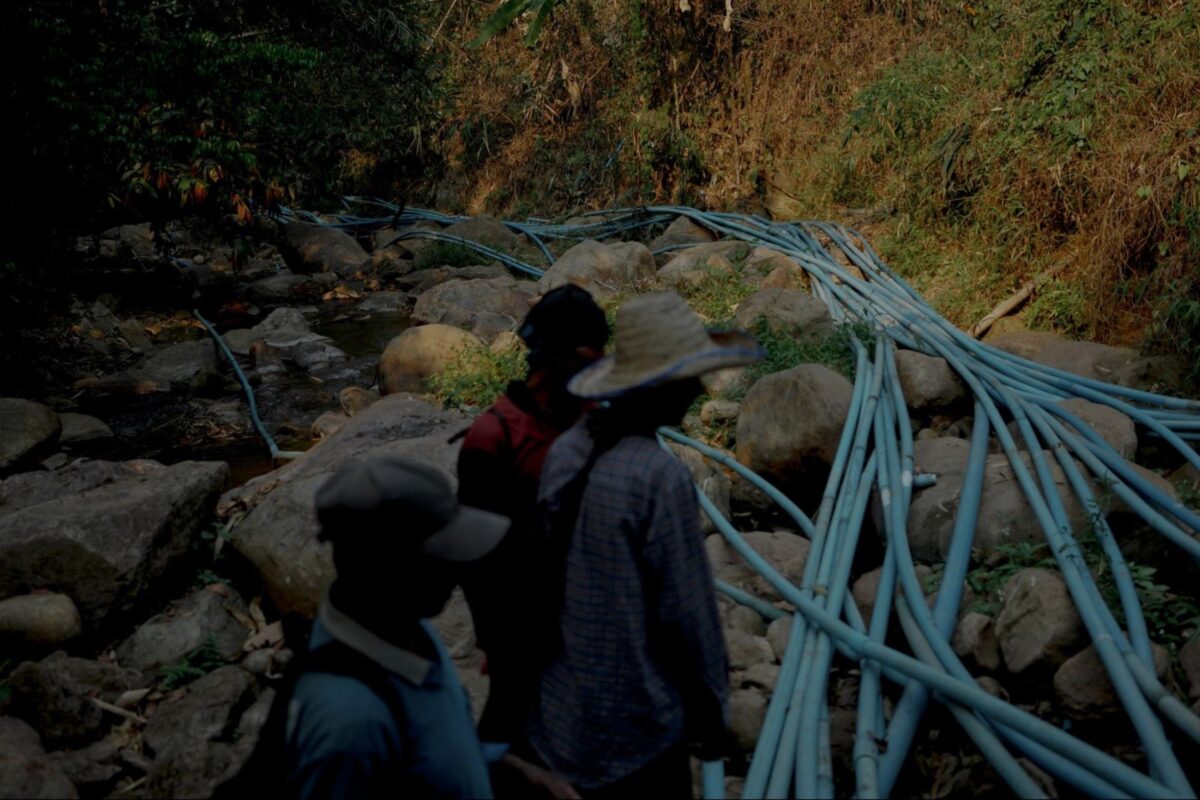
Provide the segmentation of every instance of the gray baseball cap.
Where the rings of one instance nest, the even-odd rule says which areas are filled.
[[[386,532],[395,536],[386,545],[396,549],[411,549],[437,559],[452,562],[469,562],[479,559],[495,548],[504,537],[510,525],[508,517],[459,504],[451,483],[443,472],[429,463],[399,456],[378,456],[354,461],[338,470],[316,493],[316,507],[321,529],[319,539],[335,542],[376,532]]]

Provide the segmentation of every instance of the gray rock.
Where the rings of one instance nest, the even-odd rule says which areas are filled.
[[[728,629],[737,630],[756,637],[762,637],[766,635],[767,629],[765,622],[757,612],[745,606],[737,605],[727,613],[725,625]]]
[[[1137,450],[1138,442],[1135,425],[1132,419],[1118,410],[1080,398],[1073,398],[1058,401],[1058,405],[1079,419],[1113,447],[1124,458],[1132,460]]]
[[[510,277],[485,280],[451,280],[440,284],[418,297],[411,316],[418,322],[447,324],[473,332],[486,342],[504,330],[515,330],[530,308],[536,286],[528,281],[518,281]]]
[[[141,683],[136,673],[121,668],[114,664],[73,657],[59,651],[39,661],[22,663],[11,674],[9,682],[12,692],[10,713],[25,720],[37,730],[48,747],[54,749],[84,745],[100,737],[115,720],[92,701],[96,698],[112,703],[125,691],[140,687]]]
[[[254,341],[260,340],[276,349],[289,351],[301,345],[316,342],[329,342],[329,338],[311,331],[307,318],[300,310],[293,308],[278,308],[262,321],[250,329]]]
[[[737,402],[725,400],[709,400],[702,405],[700,412],[701,421],[706,425],[713,426],[735,423],[740,413],[741,406]]]
[[[36,462],[52,452],[59,439],[62,429],[60,418],[53,410],[41,404],[18,398],[0,398],[0,473]]]
[[[206,373],[215,373],[218,365],[217,356],[213,343],[210,339],[182,342],[165,346],[148,359],[141,369],[155,380],[168,385],[175,391],[186,391],[198,381],[203,380]]]
[[[351,418],[341,411],[328,411],[321,414],[312,424],[311,429],[311,433],[314,438],[325,438],[331,435],[341,428]]]
[[[488,246],[493,248],[511,252],[516,249],[523,239],[520,235],[511,231],[495,218],[489,215],[480,215],[453,224],[445,229],[444,233]],[[486,260],[486,256],[480,255],[481,260]]]
[[[792,584],[800,583],[810,547],[808,540],[797,534],[786,531],[766,532],[757,531],[744,534],[745,541]],[[718,570],[718,578],[760,597],[771,597],[776,594],[768,581],[747,564],[736,558],[732,565]]]
[[[882,577],[882,568],[877,568],[862,575],[854,581],[851,591],[853,598],[861,613],[865,624],[869,626],[874,610],[880,582]]]
[[[339,402],[343,411],[347,416],[352,417],[365,410],[380,399],[379,394],[370,390],[355,386],[343,388],[339,393]]]
[[[198,590],[174,603],[139,627],[131,636],[116,647],[117,660],[123,666],[154,676],[160,669],[182,661],[189,653],[210,644],[221,657],[230,660],[240,654],[244,643],[251,633],[235,614],[248,618],[247,606],[233,590],[222,587],[223,591],[206,588]]]
[[[980,669],[986,671],[996,670],[1000,664],[1000,651],[994,623],[991,617],[977,612],[968,612],[959,621],[954,632],[951,643],[955,653]]]
[[[714,234],[706,228],[683,216],[679,216],[669,224],[663,233],[649,242],[648,247],[653,252],[667,247],[691,244],[701,244],[712,242],[715,238]]]
[[[272,304],[283,303],[313,291],[314,285],[309,277],[305,275],[297,275],[290,272],[283,272],[251,282],[246,288],[246,294],[255,303]]]
[[[759,663],[748,668],[742,673],[741,682],[744,687],[755,687],[769,693],[773,691],[777,682],[781,667],[775,664],[765,663]]]
[[[59,415],[62,425],[62,432],[59,440],[61,444],[77,444],[110,438],[114,435],[110,427],[101,420],[92,416],[74,413],[63,413]]]
[[[252,329],[232,329],[222,334],[223,339],[231,351],[237,355],[248,356],[255,342],[259,341],[259,338]]]
[[[34,800],[78,797],[76,788],[67,776],[47,757],[37,733],[23,721],[8,717],[0,717],[0,798],[27,798]]]
[[[665,287],[679,288],[689,286],[698,286],[711,277],[734,276],[737,272],[732,263],[722,255],[710,254],[701,260],[695,261],[684,256],[672,259],[656,273],[657,282]]]
[[[54,470],[19,473],[0,482],[0,516],[33,505],[60,498],[136,476],[149,474],[166,468],[157,462],[146,460],[122,462],[94,461],[78,459]]]
[[[1200,637],[1194,635],[1180,650],[1178,656],[1179,663],[1188,679],[1190,687],[1189,696],[1193,698],[1200,698]]]
[[[130,319],[119,322],[118,333],[135,351],[147,352],[152,348],[153,344],[145,329],[144,325],[138,319]]]
[[[1171,364],[1155,358],[1143,356],[1133,349],[1116,347],[1090,342],[1068,340],[1054,333],[1029,331],[1016,331],[988,338],[988,344],[1011,354],[1080,376],[1133,388],[1148,390],[1160,390],[1177,382],[1170,374],[1176,371]]]
[[[483,349],[483,343],[471,333],[449,325],[431,324],[407,329],[390,342],[381,357],[379,366],[380,386],[384,394],[399,392],[419,392],[424,390],[424,382],[432,376],[442,372],[464,354],[476,348]]]
[[[667,272],[685,272],[703,269],[704,265],[714,258],[729,264],[743,261],[751,251],[751,246],[744,242],[735,240],[722,240],[697,245],[665,254],[659,257],[665,259],[663,269],[670,268]]]
[[[289,351],[289,358],[302,369],[309,372],[316,372],[330,367],[335,364],[349,360],[349,356],[343,351],[325,341],[310,341],[296,346]]]
[[[115,779],[124,771],[119,759],[122,747],[121,735],[111,734],[101,741],[77,750],[55,752],[47,755],[49,761],[65,775],[75,787],[91,797],[105,795]]]
[[[0,601],[0,649],[15,651],[34,649],[45,651],[56,648],[77,637],[83,631],[79,613],[70,597],[62,594],[47,593],[16,596]]]
[[[283,611],[312,615],[334,574],[327,547],[317,541],[318,526],[313,505],[316,491],[336,470],[351,460],[375,455],[402,454],[431,461],[450,475],[454,474],[458,445],[446,442],[451,433],[465,427],[467,419],[457,413],[442,411],[409,395],[389,395],[354,417],[336,433],[314,446],[303,456],[224,495],[218,508],[248,512],[233,529],[233,546],[258,569],[276,605]]]
[[[10,596],[44,588],[69,593],[79,609],[86,630],[93,632],[115,623],[155,593],[186,554],[189,542],[205,521],[228,474],[227,465],[216,462],[182,462],[172,466],[24,508],[0,517],[0,596]]]
[[[914,463],[919,471],[938,475],[937,484],[914,493],[907,526],[914,559],[924,563],[942,562],[949,544],[962,488],[969,443],[956,437],[917,441],[914,447]],[[986,459],[982,499],[973,546],[986,556],[1002,544],[1043,541],[1044,534],[1018,482],[1012,465],[1005,454],[992,454]],[[1076,496],[1067,478],[1051,452],[1043,451],[1074,531],[1086,530],[1091,523],[1091,516]],[[1134,521],[1125,505],[1090,478],[1088,471],[1079,465],[1096,498],[1107,505],[1109,521],[1117,528]],[[1133,465],[1135,469],[1170,496],[1178,496],[1170,483],[1153,472]],[[1027,453],[1022,455],[1022,461],[1032,474],[1032,462]],[[1144,562],[1148,560],[1126,553],[1127,558]]]
[[[326,226],[294,222],[284,226],[284,254],[293,270],[308,273],[333,273],[347,278],[366,265],[367,254],[354,238],[338,228]]]
[[[424,269],[393,279],[396,288],[418,296],[440,284],[454,279],[473,280],[486,280],[506,277],[510,277],[509,271],[500,264],[492,264],[458,268],[449,266]]]
[[[729,700],[730,731],[733,736],[735,745],[741,751],[749,752],[753,750],[757,742],[767,710],[767,699],[761,691],[756,689],[740,689],[731,693]]]
[[[711,372],[700,377],[709,396],[715,398],[722,398],[747,389],[749,385],[749,377],[745,367],[734,367]]]
[[[247,734],[251,740],[257,736],[254,726],[263,715],[260,707],[255,706],[256,681],[251,674],[237,666],[225,666],[192,683],[184,696],[164,702],[147,724],[144,734],[144,742],[156,755],[147,779],[145,793],[151,797],[207,798],[216,786],[239,769],[252,748],[252,742],[233,741],[235,731],[241,731],[240,720],[255,708],[254,721],[248,721]]]
[[[793,620],[789,615],[773,620],[768,626],[766,637],[774,653],[777,661],[782,661],[790,636]]]
[[[738,461],[787,491],[795,489],[803,498],[818,494],[833,460],[850,405],[852,386],[842,375],[822,365],[807,364],[766,376],[753,385],[744,399],[736,430],[736,452]]]
[[[803,268],[793,259],[781,252],[770,248],[760,246],[754,248],[745,259],[744,270],[750,280],[767,288],[801,289],[806,281]]]
[[[356,309],[360,313],[399,313],[408,308],[410,301],[408,293],[392,291],[369,292]]]
[[[673,442],[670,446],[675,455],[687,466],[695,482],[720,513],[726,520],[730,515],[730,495],[731,481],[718,466],[696,450]],[[702,528],[705,534],[716,532],[716,526],[709,516],[702,512],[701,517]]]
[[[969,395],[961,379],[944,359],[909,350],[901,350],[896,353],[896,366],[905,400],[909,408],[920,413],[934,412],[954,407],[964,402]]]
[[[1059,700],[1074,717],[1084,719],[1102,718],[1117,713],[1121,708],[1110,679],[1094,645],[1090,645],[1065,661],[1054,674],[1053,685]],[[1152,653],[1155,664],[1155,672],[1160,679],[1165,675],[1169,666],[1169,656],[1164,648],[1152,643]]]
[[[538,282],[538,291],[543,294],[568,283],[573,283],[586,289],[598,299],[611,298],[622,290],[653,279],[657,268],[654,259],[646,245],[635,242],[622,242],[608,245],[586,239],[563,254]]]
[[[1010,579],[1003,592],[1004,606],[996,622],[996,630],[1005,664],[1011,673],[1020,673],[1033,666],[1041,666],[1056,669],[1084,644],[1086,637],[1083,625],[1065,584],[1057,573],[1042,569],[1021,570]]]
[[[734,316],[735,325],[752,331],[761,319],[770,331],[776,334],[789,336],[800,342],[819,342],[835,332],[836,328],[827,306],[820,300],[806,292],[790,289],[763,288],[739,304]]]

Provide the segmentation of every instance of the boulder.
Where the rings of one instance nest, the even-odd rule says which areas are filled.
[[[33,463],[52,452],[61,435],[62,424],[58,415],[48,407],[28,400],[17,398],[0,398],[0,473]]]
[[[732,240],[720,240],[670,252],[659,258],[665,258],[664,269],[670,267],[669,272],[686,272],[701,269],[710,259],[715,257],[730,265],[744,261],[752,248],[746,242]]]
[[[300,368],[310,373],[328,369],[334,365],[349,360],[349,356],[343,351],[325,341],[311,341],[300,344],[288,351],[288,357]]]
[[[763,692],[757,689],[740,689],[731,693],[729,700],[729,728],[734,740],[734,744],[739,750],[747,752],[753,751],[758,739],[766,714],[768,702]]]
[[[193,535],[202,527],[229,472],[226,464],[218,462],[182,462],[166,468],[33,505],[0,516],[0,596],[11,596],[42,588],[68,593],[75,602],[89,633],[115,623],[159,590],[186,554]]]
[[[788,531],[771,532],[755,531],[744,534],[745,541],[777,571],[794,584],[798,584],[802,578],[810,546],[809,541],[798,534]],[[719,555],[716,543],[708,545],[712,540],[711,536],[705,541],[714,565],[720,561],[730,565],[717,570],[718,577],[730,584],[761,597],[771,597],[776,594],[770,583],[755,570],[730,551],[728,556]]]
[[[0,717],[0,798],[26,798],[30,800],[56,800],[60,798],[77,798],[78,794],[74,785],[66,775],[47,757],[37,732],[22,720],[9,717]]]
[[[243,645],[252,632],[238,618],[248,619],[248,609],[240,597],[227,587],[211,587],[198,590],[173,603],[164,611],[145,622],[129,638],[116,646],[117,661],[123,666],[155,677],[160,669],[180,662],[190,653],[202,647],[210,646],[224,659],[231,660],[241,653]]]
[[[182,342],[165,346],[149,358],[142,367],[142,371],[158,382],[170,386],[173,391],[187,391],[210,378],[210,374],[216,372],[218,365],[217,355],[214,344],[207,336],[206,339]]]
[[[78,459],[56,470],[19,473],[0,482],[0,516],[29,506],[64,497],[129,478],[146,475],[165,469],[161,463],[147,460],[120,462]]]
[[[854,600],[859,609],[865,624],[869,626],[871,621],[882,575],[882,568],[877,568],[861,575],[852,585],[851,592]]]
[[[744,270],[749,280],[764,287],[798,289],[803,289],[807,281],[803,268],[795,260],[781,252],[770,248],[760,246],[752,249],[744,263]]]
[[[1000,664],[1000,656],[999,643],[996,635],[995,624],[991,617],[977,612],[967,612],[959,621],[953,634],[951,644],[956,654],[967,660],[968,666],[973,665],[980,670],[989,671],[997,669]]]
[[[278,304],[287,302],[299,296],[305,295],[315,290],[315,286],[307,275],[298,275],[287,271],[256,280],[246,286],[246,295],[251,301],[264,304]]]
[[[765,622],[758,612],[745,606],[735,605],[726,615],[725,628],[740,631],[756,637],[764,637],[767,629]]]
[[[735,266],[722,255],[713,253],[699,260],[686,257],[673,258],[656,273],[656,279],[662,286],[676,288],[683,286],[697,286],[710,276],[731,276],[736,274]]]
[[[1179,664],[1187,678],[1189,683],[1189,697],[1194,698],[1200,698],[1200,636],[1193,636],[1179,651],[1178,658]]]
[[[307,319],[298,308],[277,308],[261,322],[249,330],[252,336],[251,341],[262,341],[275,349],[288,351],[306,343],[331,341],[327,337],[316,333],[311,330]]]
[[[509,270],[498,264],[464,267],[453,267],[447,266],[417,270],[410,274],[396,278],[393,282],[397,288],[417,296],[426,292],[438,285],[454,279],[473,280],[487,280],[511,276]]]
[[[283,611],[312,616],[334,573],[327,547],[317,541],[318,526],[313,503],[317,489],[338,469],[349,461],[374,455],[401,454],[430,461],[453,476],[458,446],[446,440],[469,421],[462,415],[441,410],[410,395],[389,395],[352,418],[339,430],[307,451],[305,455],[224,495],[217,512],[227,518],[241,518],[232,531],[232,545],[258,569],[275,604]]]
[[[768,693],[773,692],[781,669],[778,665],[770,663],[759,663],[750,667],[741,674],[741,683],[743,687],[758,688]]]
[[[411,301],[407,293],[396,291],[381,291],[369,293],[358,305],[355,310],[362,314],[387,313],[400,313],[407,309]]]
[[[756,664],[763,663],[774,663],[774,653],[766,638],[749,634],[740,630],[726,628],[724,632],[730,667],[735,670],[745,670]]]
[[[818,494],[832,463],[850,406],[852,387],[845,377],[823,365],[807,364],[766,376],[755,383],[746,394],[736,428],[736,452],[738,461],[786,490],[795,490],[803,496]]]
[[[56,648],[79,636],[82,630],[82,623],[78,610],[70,597],[62,594],[45,593],[16,596],[0,601],[0,649],[11,652],[16,651],[39,650],[43,652]]]
[[[571,282],[588,290],[599,300],[613,297],[622,290],[655,277],[656,266],[653,256],[645,245],[635,242],[604,244],[586,239],[565,252],[546,272],[536,285],[541,295]]]
[[[353,237],[336,227],[294,222],[284,226],[284,245],[283,252],[291,268],[296,272],[311,273],[331,272],[341,277],[349,277],[364,266],[369,256]]]
[[[507,228],[502,222],[489,215],[479,215],[455,223],[443,230],[446,235],[455,236],[493,248],[511,252],[522,243],[523,237]],[[481,259],[487,258],[481,255]]]
[[[1020,673],[1031,667],[1058,668],[1086,642],[1086,634],[1081,620],[1064,582],[1057,573],[1043,569],[1029,568],[1016,573],[1002,591],[1004,606],[996,622],[996,632],[1005,664],[1011,673]]]
[[[737,402],[725,400],[709,400],[702,405],[700,412],[700,419],[705,425],[712,426],[726,425],[735,423],[740,413],[741,407]]]
[[[315,438],[319,439],[328,437],[334,433],[344,425],[350,418],[344,412],[340,411],[328,411],[323,413],[312,423],[311,430],[311,435]]]
[[[777,661],[782,661],[790,636],[793,620],[789,615],[773,620],[768,626],[766,636]]]
[[[59,415],[62,425],[62,431],[59,442],[64,445],[84,443],[113,437],[113,433],[110,427],[100,419],[88,415],[73,413],[63,413]]]
[[[491,341],[499,332],[515,330],[528,312],[536,287],[530,281],[518,281],[510,277],[485,280],[450,280],[431,289],[418,297],[411,316],[418,322],[447,324],[471,331],[485,341]]]
[[[723,517],[728,519],[730,515],[730,496],[731,482],[719,466],[694,449],[673,442],[670,446],[675,454],[689,469],[695,482],[704,494],[713,504]],[[707,514],[701,511],[701,520],[704,534],[716,532],[716,525]]]
[[[682,245],[711,243],[715,238],[714,234],[706,228],[696,223],[684,216],[679,216],[669,224],[663,233],[649,242],[648,247],[653,253],[662,249]]]
[[[772,333],[790,337],[801,343],[814,343],[823,340],[836,331],[836,327],[825,303],[803,290],[764,288],[742,301],[738,306],[734,316],[735,323],[739,328],[754,330],[761,320]]]
[[[12,693],[10,713],[25,720],[37,730],[48,747],[55,749],[84,745],[100,737],[114,719],[93,702],[93,697],[113,704],[123,692],[143,686],[139,676],[114,664],[69,656],[59,651],[39,661],[24,662],[15,669],[8,680]]]
[[[747,389],[750,382],[746,367],[732,367],[708,373],[700,377],[709,397],[718,398],[727,397],[736,393],[740,393]]]
[[[1173,372],[1172,365],[1159,358],[1142,356],[1136,350],[1088,342],[1068,340],[1054,333],[1037,331],[1016,331],[990,337],[987,343],[1008,353],[1079,376],[1132,388],[1154,390],[1173,385],[1176,381],[1168,373]]]
[[[343,388],[339,393],[339,402],[343,411],[347,416],[352,417],[365,410],[380,399],[379,394],[373,391],[355,386]]]
[[[145,792],[147,797],[205,798],[210,796],[217,785],[234,774],[248,756],[265,716],[265,709],[255,702],[256,682],[251,674],[237,666],[225,666],[199,679],[189,686],[186,695],[161,703],[145,728],[144,741],[155,757],[146,781]]]
[[[1058,401],[1058,405],[1081,421],[1107,442],[1124,458],[1132,460],[1137,450],[1138,440],[1135,425],[1132,419],[1123,413],[1108,406],[1091,402],[1082,398],[1073,398]]]
[[[1101,718],[1118,712],[1121,707],[1108,674],[1093,643],[1069,658],[1055,672],[1053,682],[1055,692],[1061,702],[1072,716],[1083,719]],[[1151,647],[1156,674],[1162,680],[1169,667],[1169,656],[1165,649],[1153,643]]]
[[[909,408],[915,412],[922,413],[937,412],[960,405],[968,399],[968,392],[961,379],[944,359],[909,350],[901,350],[896,353],[896,366],[904,397]]]
[[[403,392],[423,391],[425,381],[434,375],[441,373],[464,353],[483,347],[483,343],[471,333],[449,325],[441,324],[430,324],[407,329],[390,341],[381,357],[379,366],[380,386],[384,394]]]
[[[941,562],[948,548],[961,493],[969,446],[966,440],[955,437],[919,440],[914,446],[914,462],[919,472],[935,473],[938,477],[936,484],[914,493],[907,526],[914,559],[924,563]],[[985,465],[983,494],[973,546],[985,555],[995,551],[1001,544],[1043,541],[1044,534],[1005,454],[988,455]],[[1077,498],[1066,476],[1050,451],[1043,451],[1074,531],[1083,531],[1091,524],[1091,516]],[[1095,497],[1109,504],[1109,521],[1118,528],[1131,522],[1129,509],[1092,479],[1086,469],[1079,465]],[[1134,466],[1140,473],[1170,496],[1178,496],[1170,483],[1151,471]],[[1135,548],[1151,544],[1138,537],[1125,537],[1131,540],[1128,545]],[[1147,563],[1145,555],[1129,551],[1125,557]],[[1032,473],[1032,461],[1026,453],[1021,460]]]

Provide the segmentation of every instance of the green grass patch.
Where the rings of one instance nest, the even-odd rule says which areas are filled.
[[[427,379],[425,389],[438,398],[444,407],[456,409],[482,408],[490,405],[500,396],[511,381],[520,379],[525,375],[526,365],[524,349],[514,347],[498,353],[486,348],[466,348],[459,350],[444,371]]]
[[[854,344],[856,340],[866,342],[872,341],[869,325],[861,324],[841,325],[833,332],[820,339],[809,342],[799,342],[789,335],[773,332],[764,320],[760,319],[754,327],[753,332],[766,353],[765,358],[748,368],[749,385],[766,375],[790,369],[799,365],[814,363],[828,366],[853,381],[856,363]]]
[[[735,263],[733,271],[717,268],[706,268],[703,279],[695,283],[683,283],[676,289],[693,310],[709,325],[724,326],[729,324],[739,303],[756,292],[757,288],[744,279],[742,263]]]

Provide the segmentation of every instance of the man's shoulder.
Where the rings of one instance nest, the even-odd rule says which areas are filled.
[[[327,734],[336,734],[336,738],[363,736],[369,738],[379,735],[393,735],[397,733],[397,723],[393,709],[364,681],[355,676],[310,670],[298,678],[290,701],[298,715],[297,720],[306,727],[320,728]]]

